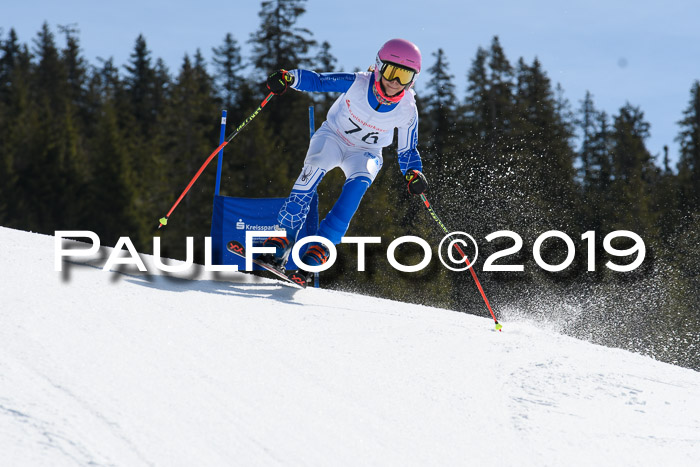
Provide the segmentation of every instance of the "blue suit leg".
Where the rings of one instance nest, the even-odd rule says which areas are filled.
[[[318,230],[317,235],[327,238],[335,244],[340,243],[349,226],[351,220],[359,206],[362,198],[372,182],[369,178],[362,176],[348,180],[344,185],[341,194],[331,210],[321,223]]]
[[[305,221],[309,211],[311,202],[316,189],[326,172],[321,168],[306,164],[303,169],[290,194],[278,214],[278,224],[287,230],[287,237],[293,242],[295,240],[299,230]]]

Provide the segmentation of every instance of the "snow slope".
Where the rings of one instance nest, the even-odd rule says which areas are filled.
[[[134,272],[102,272],[103,259],[76,259],[65,274],[54,272],[54,238],[0,227],[0,466],[122,465],[207,466],[228,465],[480,465],[700,465],[700,373],[620,350],[605,348],[535,328],[525,322],[504,322],[504,333],[494,333],[492,320],[451,311],[317,289],[297,290],[242,274],[211,277],[203,273],[183,279]]]

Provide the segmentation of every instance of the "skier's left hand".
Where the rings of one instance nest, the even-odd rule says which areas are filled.
[[[423,173],[417,170],[408,170],[405,175],[405,178],[408,183],[407,184],[408,191],[412,194],[417,195],[424,193],[428,188],[428,182]]]

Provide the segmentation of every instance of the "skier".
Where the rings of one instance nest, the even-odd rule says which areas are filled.
[[[417,147],[418,115],[412,88],[421,69],[421,53],[414,44],[404,39],[391,39],[383,45],[376,56],[376,64],[369,72],[349,73],[320,73],[299,69],[274,71],[267,80],[267,88],[276,95],[284,94],[290,87],[298,91],[343,93],[334,103],[328,112],[327,118],[311,139],[302,170],[278,215],[278,224],[286,229],[286,237],[273,237],[266,239],[262,246],[275,247],[275,253],[262,255],[260,259],[282,270],[309,211],[309,205],[321,179],[332,168],[341,167],[346,178],[341,194],[329,213],[321,222],[317,234],[336,244],[340,243],[363,196],[382,167],[382,149],[393,142],[394,128],[398,128],[398,163],[411,194],[422,194],[427,188],[427,181],[422,172],[422,163]],[[313,242],[301,259],[306,265],[317,266],[325,263],[330,255],[327,247],[319,242]]]

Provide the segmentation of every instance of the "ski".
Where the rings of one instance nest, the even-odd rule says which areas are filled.
[[[273,274],[286,285],[298,288],[306,288],[307,280],[306,272],[300,270],[288,273],[284,270],[266,262],[258,258],[254,257],[252,262],[267,271]],[[231,241],[227,243],[227,250],[232,253],[243,258],[246,257],[245,248],[239,241]]]
[[[305,288],[307,284],[311,281],[311,273],[301,270],[297,270],[287,274],[288,279],[292,281],[296,284],[303,288]]]

